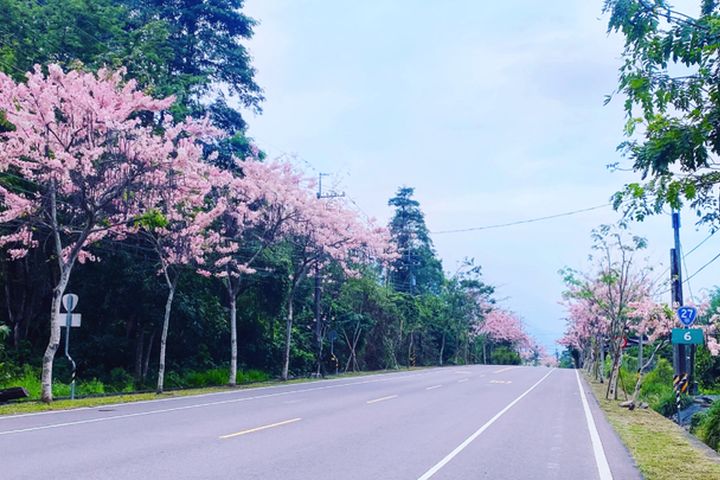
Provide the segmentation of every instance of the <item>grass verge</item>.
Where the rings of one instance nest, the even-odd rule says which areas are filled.
[[[605,399],[605,385],[594,382],[586,377],[601,407],[609,421],[631,453],[646,480],[681,480],[720,479],[720,460],[715,453],[670,420],[650,409],[637,409],[633,411],[620,407],[619,402]]]
[[[57,400],[49,404],[38,401],[29,401],[13,402],[6,404],[0,404],[0,416],[58,410],[98,407],[105,405],[125,403],[197,395],[210,393],[235,391],[272,386],[320,381],[316,378],[297,378],[288,381],[274,380],[240,385],[233,387],[223,386],[200,388],[176,390],[158,394],[152,392],[146,393],[124,394],[82,398],[74,400],[64,399]],[[352,372],[336,375],[327,376],[326,379],[345,378],[374,375],[386,373],[395,373],[408,370],[386,370],[367,372]],[[420,370],[420,366],[409,370]]]

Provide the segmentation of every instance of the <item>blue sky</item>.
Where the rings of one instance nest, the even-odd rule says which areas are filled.
[[[613,192],[635,178],[629,173],[610,172],[605,165],[621,160],[614,148],[621,142],[624,119],[621,99],[603,107],[603,97],[615,88],[622,38],[606,34],[606,19],[601,16],[602,1],[582,0],[481,2],[470,0],[419,1],[403,0],[246,0],[246,12],[261,22],[249,46],[258,70],[257,78],[267,97],[262,115],[249,116],[250,134],[269,155],[295,154],[309,173],[328,172],[339,190],[344,190],[363,212],[385,223],[392,213],[386,203],[400,185],[414,186],[431,232],[509,222],[605,204]],[[483,267],[486,280],[496,286],[504,306],[520,314],[531,333],[550,349],[564,329],[563,310],[558,304],[563,287],[557,271],[564,266],[585,267],[590,249],[590,232],[596,225],[618,221],[618,215],[608,208],[579,215],[516,227],[459,234],[432,235],[446,270],[454,271],[463,257],[474,257]],[[672,241],[669,218],[659,217],[633,226],[633,232],[649,238],[648,258],[663,271]],[[714,237],[686,259],[691,274],[717,253],[720,238]],[[688,214],[684,221],[683,240],[688,250],[707,235]],[[691,281],[693,293],[717,283],[718,264],[714,264]]]

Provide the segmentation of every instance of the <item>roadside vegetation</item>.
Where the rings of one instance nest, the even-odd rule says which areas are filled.
[[[639,409],[632,411],[620,406],[620,401],[605,398],[606,385],[591,379],[591,386],[598,401],[609,421],[629,450],[646,480],[690,480],[720,478],[720,459],[698,442],[693,440],[684,429],[651,409]]]
[[[284,156],[271,160],[247,134],[246,111],[260,113],[264,96],[246,45],[257,22],[243,13],[243,0],[199,2],[89,0],[33,2],[0,0],[0,305],[0,387],[24,386],[32,399],[51,400],[68,395],[72,369],[63,354],[62,294],[78,293],[82,327],[72,329],[71,354],[77,365],[77,392],[79,396],[224,385],[367,370],[477,362],[491,363],[554,362],[527,334],[519,317],[496,304],[493,288],[472,258],[446,272],[436,252],[413,188],[404,186],[387,202],[393,214],[388,226],[376,225],[349,199],[322,188],[302,164]]]

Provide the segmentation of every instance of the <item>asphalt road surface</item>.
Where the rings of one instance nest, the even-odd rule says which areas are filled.
[[[0,417],[0,477],[4,479],[264,479],[301,480],[332,479],[453,480],[462,479],[515,479],[632,480],[641,478],[630,457],[609,426],[588,389],[574,371],[534,367],[470,366],[441,368],[272,387],[59,412]]]

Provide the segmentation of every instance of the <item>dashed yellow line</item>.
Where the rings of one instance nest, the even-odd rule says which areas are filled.
[[[440,388],[444,385],[440,384],[439,384],[437,385],[431,386],[426,388],[426,390],[433,390],[439,388]]]
[[[468,378],[464,378],[459,380],[458,379],[458,383],[463,383],[468,381],[470,379]]]
[[[399,396],[397,395],[392,395],[384,397],[383,397],[371,400],[369,400],[365,403],[369,404],[372,404],[396,398]]]
[[[492,373],[494,373],[496,374],[504,372],[510,370],[518,368],[517,366],[510,366],[512,367],[508,367],[497,370]]]
[[[252,433],[264,430],[281,426],[293,423],[300,421],[303,418],[296,418],[287,420],[275,423],[257,427],[250,429],[230,434],[225,435],[218,437],[221,439],[227,439]]]

